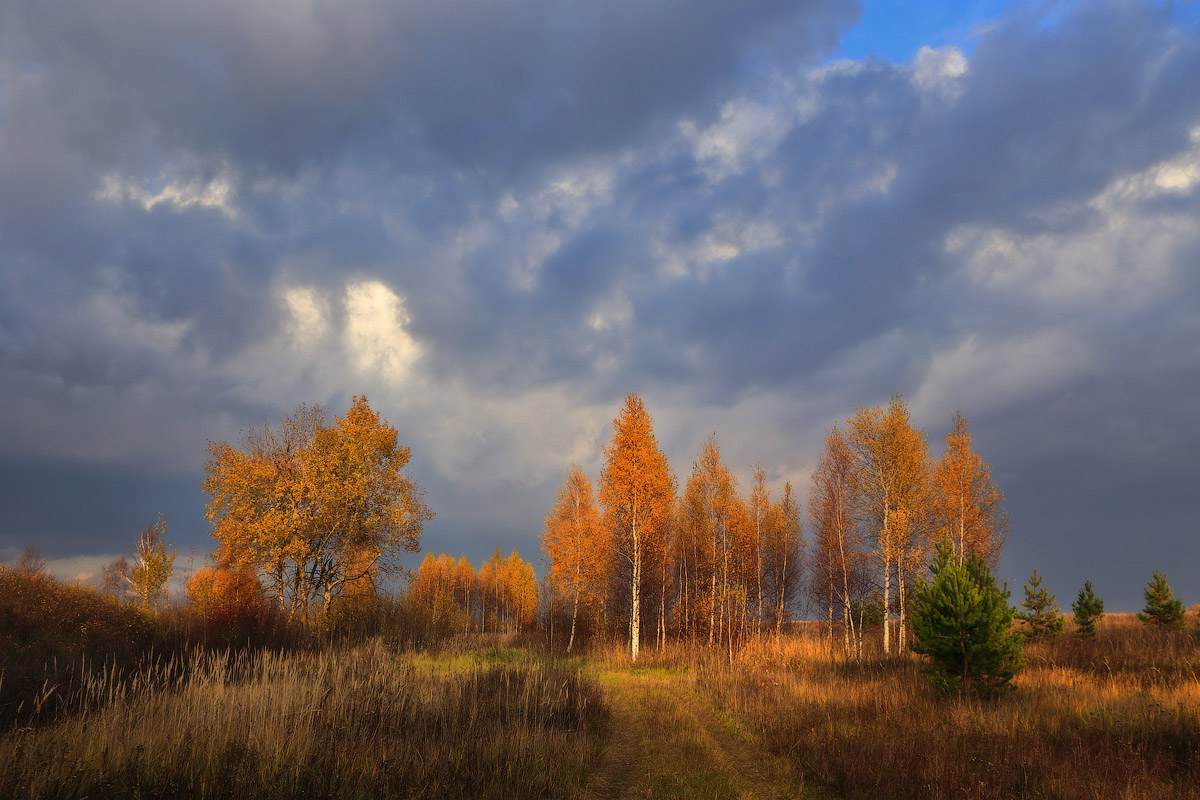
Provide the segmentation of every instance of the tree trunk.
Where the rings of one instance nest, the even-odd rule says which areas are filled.
[[[891,650],[890,631],[890,598],[891,576],[890,568],[891,564],[890,555],[885,555],[884,564],[883,617],[883,647],[885,655],[890,654]]]
[[[630,637],[631,661],[636,663],[638,657],[640,640],[640,590],[641,568],[641,553],[637,527],[635,522],[632,530],[633,548],[633,570],[631,596],[631,618]]]
[[[577,590],[575,594],[569,639],[566,652],[569,653],[571,652],[575,635],[576,625],[580,596],[580,592]]]

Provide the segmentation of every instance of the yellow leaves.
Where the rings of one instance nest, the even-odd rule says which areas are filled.
[[[607,576],[608,544],[594,501],[591,482],[578,466],[573,466],[568,472],[559,491],[557,502],[543,524],[542,548],[546,556],[549,578],[556,592],[565,597],[598,595]]]
[[[923,432],[911,426],[905,402],[895,395],[887,408],[859,408],[847,422],[846,445],[853,458],[859,510],[872,521],[882,551],[895,556],[915,545],[913,534],[921,529],[917,522],[928,505],[928,452]]]
[[[607,524],[619,536],[650,534],[650,525],[668,518],[674,490],[668,465],[653,434],[651,419],[640,397],[631,392],[613,424],[613,438],[604,450],[605,464],[600,481],[600,503],[605,507]]]
[[[423,504],[421,490],[402,473],[410,458],[409,448],[398,446],[398,433],[370,407],[365,397],[355,396],[346,414],[327,425],[321,407],[302,405],[274,427],[264,425],[244,431],[240,449],[223,442],[210,444],[203,489],[211,496],[208,511],[221,560],[235,566],[253,566],[267,575],[277,596],[288,594],[293,607],[305,607],[322,595],[325,602],[351,584],[394,568],[399,551],[416,551],[424,524],[434,513]]]
[[[939,533],[951,541],[957,560],[976,552],[994,566],[1008,531],[1008,520],[1003,508],[1003,494],[991,479],[990,467],[971,447],[971,436],[962,413],[956,413],[946,440],[945,451],[933,470],[934,511]]]

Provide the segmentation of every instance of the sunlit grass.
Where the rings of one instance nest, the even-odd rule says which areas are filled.
[[[701,690],[744,724],[767,750],[790,758],[800,777],[826,785],[846,797],[945,798],[1179,798],[1200,797],[1200,687],[1194,674],[1200,659],[1194,638],[1189,633],[1161,634],[1126,618],[1108,618],[1095,643],[1066,638],[1029,646],[1030,665],[1017,677],[1015,692],[994,702],[938,697],[911,657],[850,661],[816,635],[776,643],[766,640],[745,647],[733,669],[719,669],[717,661],[700,675]]]

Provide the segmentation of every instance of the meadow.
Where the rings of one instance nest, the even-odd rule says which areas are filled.
[[[1152,631],[1129,615],[1108,615],[1092,642],[1071,635],[1025,646],[1027,664],[1010,694],[993,701],[941,697],[933,691],[915,656],[885,657],[870,645],[860,660],[843,657],[838,636],[832,650],[820,623],[797,623],[785,634],[748,640],[730,663],[725,653],[677,642],[645,647],[637,665],[631,667],[626,645],[594,640],[569,658],[539,635],[463,635],[423,642],[385,627],[356,639],[270,642],[251,647],[189,646],[178,619],[134,622],[117,603],[79,612],[72,636],[33,628],[0,630],[4,675],[0,680],[0,798],[202,797],[429,798],[441,797],[992,798],[1200,798],[1200,649],[1191,631]],[[140,625],[142,652],[99,652],[96,631],[104,625]],[[30,659],[45,658],[38,683]],[[0,613],[20,611],[11,601]]]

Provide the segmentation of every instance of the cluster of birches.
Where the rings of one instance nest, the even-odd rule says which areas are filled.
[[[477,571],[466,558],[429,555],[414,575],[410,591],[411,604],[439,630],[512,631],[540,622],[570,650],[580,636],[601,632],[627,635],[633,659],[649,640],[661,647],[669,637],[735,650],[748,635],[781,630],[803,599],[819,608],[832,636],[839,627],[846,649],[861,650],[865,625],[882,623],[883,648],[903,647],[908,598],[917,576],[925,574],[936,543],[948,543],[958,562],[975,553],[994,565],[1008,529],[1002,494],[991,480],[989,466],[973,451],[964,418],[956,414],[941,457],[931,458],[924,434],[912,426],[905,403],[897,396],[886,408],[862,408],[830,431],[808,491],[807,521],[790,483],[776,493],[767,486],[765,470],[754,465],[747,492],[723,461],[715,435],[704,443],[682,487],[658,446],[650,417],[640,397],[631,393],[615,420],[596,487],[579,466],[570,467],[542,530],[545,577],[539,587],[532,568],[515,553],[505,559],[498,552]]]
[[[544,525],[542,544],[547,568],[546,604],[560,611],[568,650],[581,630],[627,630],[632,658],[651,637],[660,647],[671,636],[734,650],[748,634],[780,629],[803,596],[816,603],[832,632],[840,626],[846,648],[861,648],[864,624],[882,621],[883,648],[903,647],[908,598],[917,576],[925,573],[936,543],[948,543],[958,561],[975,553],[994,565],[1009,529],[1001,493],[991,479],[989,466],[973,451],[965,419],[956,414],[941,457],[931,457],[924,434],[911,424],[905,402],[896,396],[886,408],[862,408],[829,432],[808,492],[806,524],[790,483],[775,495],[767,486],[764,469],[754,466],[747,493],[722,460],[715,436],[704,443],[682,488],[659,449],[643,401],[632,393],[615,421],[596,491],[578,466],[570,469]]]
[[[959,561],[974,553],[994,564],[1008,530],[1001,493],[991,480],[989,466],[972,450],[965,419],[956,415],[940,458],[931,457],[924,434],[912,426],[904,400],[896,396],[887,407],[860,409],[829,432],[808,492],[806,516],[790,484],[773,493],[760,466],[754,468],[747,492],[722,460],[716,437],[705,442],[682,486],[660,449],[642,398],[630,393],[615,420],[596,486],[577,466],[569,470],[542,531],[545,577],[539,587],[532,567],[517,556],[496,555],[477,570],[467,560],[432,556],[414,573],[409,599],[442,629],[516,631],[539,618],[571,648],[581,633],[609,632],[627,635],[634,660],[644,640],[663,645],[669,636],[730,648],[756,632],[779,631],[803,596],[816,601],[831,627],[841,626],[847,648],[860,646],[868,616],[882,616],[883,648],[903,647],[907,605],[914,579],[926,570],[936,542],[947,542]],[[328,423],[320,407],[302,406],[277,425],[248,429],[239,445],[212,443],[204,483],[218,546],[213,558],[222,569],[250,571],[262,581],[267,597],[290,613],[331,610],[340,598],[370,590],[378,576],[399,570],[399,554],[418,549],[423,524],[433,516],[415,482],[404,474],[410,452],[364,398],[356,397],[345,415]]]
[[[429,553],[414,573],[409,585],[408,596],[409,605],[431,632],[443,634],[476,632],[517,633],[538,623],[541,597],[534,568],[514,550],[506,559],[498,549],[477,570],[465,555],[455,559],[451,555]]]

